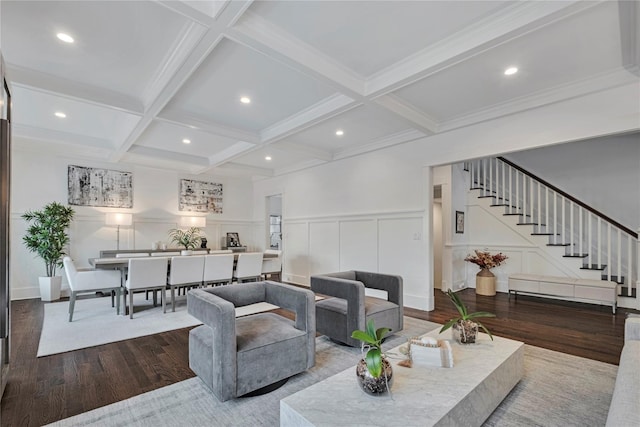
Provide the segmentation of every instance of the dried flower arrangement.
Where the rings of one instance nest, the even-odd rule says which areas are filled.
[[[491,269],[495,267],[500,266],[508,257],[502,253],[492,254],[488,251],[482,252],[484,251],[475,250],[475,255],[468,255],[464,260],[473,263],[477,265],[481,268]]]

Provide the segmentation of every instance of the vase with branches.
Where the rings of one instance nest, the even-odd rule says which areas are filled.
[[[480,269],[476,276],[476,293],[480,295],[491,296],[496,294],[495,276],[490,269],[500,266],[508,257],[501,252],[493,254],[488,251],[483,251],[475,250],[475,255],[467,255],[465,261],[470,262],[477,265]]]

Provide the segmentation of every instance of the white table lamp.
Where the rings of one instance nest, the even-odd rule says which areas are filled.
[[[206,225],[206,217],[202,216],[181,216],[179,219],[179,225],[182,227],[193,227],[204,228]]]
[[[117,225],[117,250],[119,250],[119,232],[120,226],[131,226],[133,222],[132,214],[128,213],[111,212],[106,214],[106,225]]]

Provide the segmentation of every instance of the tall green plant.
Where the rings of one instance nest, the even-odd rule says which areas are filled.
[[[67,230],[75,213],[73,209],[56,202],[53,202],[46,205],[42,210],[25,212],[21,217],[29,223],[30,223],[23,240],[26,247],[30,252],[35,252],[45,263],[47,277],[51,277],[55,276],[57,267],[62,267],[62,259],[66,254],[64,250],[69,241]]]
[[[197,227],[192,227],[185,231],[180,229],[171,229],[169,232],[169,236],[171,239],[171,241],[181,246],[184,246],[186,250],[191,250],[196,248],[200,244],[202,236],[201,235],[201,230]]]

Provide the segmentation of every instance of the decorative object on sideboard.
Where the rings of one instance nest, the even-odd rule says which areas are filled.
[[[200,244],[202,236],[201,231],[198,227],[191,227],[187,230],[177,229],[173,229],[169,230],[169,236],[172,242],[174,243],[185,248],[181,251],[182,255],[190,255],[193,249],[197,248]]]
[[[192,180],[188,179],[181,179],[179,191],[179,210],[184,211],[223,214],[223,184]]]
[[[226,239],[227,247],[239,247],[241,246],[239,238],[239,234],[234,232],[228,232],[227,235]]]
[[[479,266],[481,270],[476,274],[476,295],[493,296],[496,294],[496,279],[494,274],[490,271],[492,268],[500,266],[508,257],[502,253],[492,254],[487,251],[483,251],[475,250],[475,255],[468,255],[464,260]]]
[[[493,340],[491,332],[483,325],[475,319],[485,317],[495,317],[495,314],[487,312],[477,312],[469,313],[467,307],[457,294],[450,290],[446,293],[459,313],[459,317],[452,318],[444,324],[440,331],[440,334],[451,327],[453,339],[462,344],[468,344],[475,343],[478,331],[478,327],[482,328],[489,336]]]
[[[128,213],[111,212],[106,214],[106,218],[105,221],[106,225],[117,226],[117,250],[119,250],[120,230],[120,226],[131,226],[133,222],[132,218],[132,214]]]
[[[359,386],[366,393],[373,396],[381,396],[389,393],[393,382],[393,370],[391,364],[382,352],[381,347],[383,339],[390,329],[384,327],[376,330],[372,319],[367,324],[366,331],[359,330],[353,331],[351,337],[362,342],[362,352],[367,351],[364,357],[360,360],[356,366],[356,375]]]
[[[29,224],[23,239],[24,244],[29,251],[35,253],[44,261],[46,270],[46,277],[39,277],[40,292],[42,301],[52,301],[60,298],[61,276],[56,276],[56,269],[63,266],[62,259],[66,254],[65,250],[69,240],[68,229],[75,213],[73,208],[61,205],[55,201],[45,206],[42,210],[25,212],[21,217]]]
[[[121,208],[133,208],[133,190],[132,173],[128,172],[98,168],[68,165],[68,205]]]

